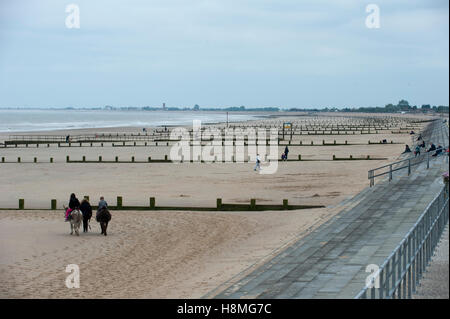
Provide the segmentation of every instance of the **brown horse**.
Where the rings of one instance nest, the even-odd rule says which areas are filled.
[[[96,217],[96,221],[100,223],[101,229],[103,231],[100,233],[106,236],[107,236],[107,228],[108,224],[111,219],[111,215],[109,211],[105,208],[103,208],[98,211],[97,212]]]

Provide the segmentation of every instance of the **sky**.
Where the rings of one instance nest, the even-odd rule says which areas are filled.
[[[382,106],[405,99],[412,105],[449,105],[449,0],[146,0],[0,0],[0,107],[95,107],[108,105],[119,106],[161,106],[163,102],[169,107],[226,107],[230,106],[299,108],[350,107]],[[78,5],[80,28],[68,28],[66,7],[70,4]],[[374,12],[365,12],[369,3],[379,7],[379,28],[367,28],[366,21]]]

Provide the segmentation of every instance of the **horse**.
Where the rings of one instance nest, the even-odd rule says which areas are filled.
[[[111,215],[109,211],[105,208],[103,208],[98,211],[97,212],[96,217],[96,221],[100,223],[101,228],[102,232],[101,233],[102,235],[107,236],[107,232],[106,232],[108,224],[111,219]]]
[[[75,209],[73,210],[72,210],[69,216],[69,220],[71,229],[71,231],[70,235],[73,235],[74,230],[77,236],[79,236],[79,230],[82,220],[82,214],[79,209]]]

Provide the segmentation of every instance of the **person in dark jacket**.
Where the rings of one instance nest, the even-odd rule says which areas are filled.
[[[428,148],[427,152],[435,151],[436,149],[436,148],[435,144],[431,143],[431,145],[429,149]]]
[[[83,218],[83,232],[88,232],[88,226],[90,219],[92,216],[92,208],[87,198],[84,198],[81,203],[80,206],[80,211],[82,212]]]
[[[69,207],[66,211],[66,221],[68,221],[69,216],[72,210],[77,209],[80,207],[80,203],[78,199],[77,199],[75,194],[73,192],[70,197],[69,203]]]
[[[406,145],[405,147],[405,151],[401,154],[406,153],[412,152],[411,151],[411,150],[409,146],[410,145]]]
[[[287,145],[285,148],[284,155],[285,153],[285,160],[289,159],[288,158],[288,156],[289,150]]]

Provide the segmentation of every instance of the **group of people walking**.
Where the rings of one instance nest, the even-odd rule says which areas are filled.
[[[80,202],[74,193],[71,193],[69,201],[69,206],[66,210],[65,221],[69,221],[69,217],[71,212],[75,209],[79,209],[83,216],[83,232],[88,232],[88,228],[89,222],[92,216],[92,207],[89,202],[89,201],[86,197]],[[101,196],[98,205],[97,213],[98,212],[103,209],[109,207],[103,196]]]

